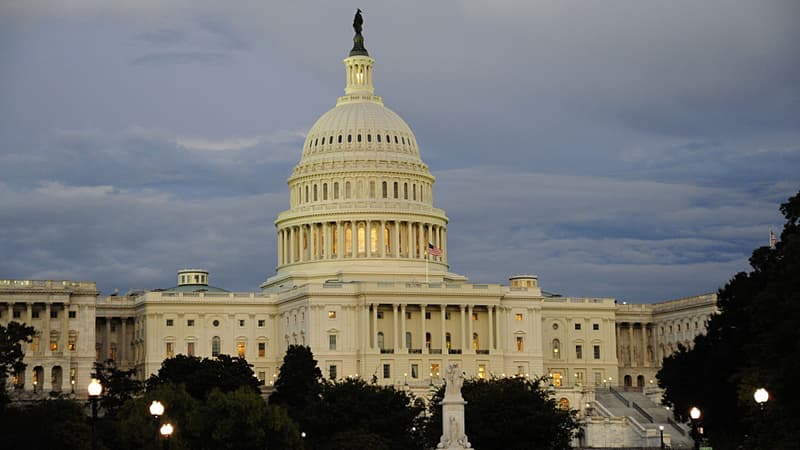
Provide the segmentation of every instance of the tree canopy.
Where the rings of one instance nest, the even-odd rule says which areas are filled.
[[[466,433],[473,447],[478,449],[491,448],[538,450],[570,449],[573,438],[580,429],[574,411],[559,409],[555,400],[550,397],[542,385],[542,380],[519,377],[514,378],[476,379],[465,380],[462,389],[462,396],[466,402],[465,411]],[[442,413],[440,404],[444,394],[444,386],[434,394],[429,405],[429,417],[425,431],[426,443],[428,447],[435,447],[440,438],[442,430]]]
[[[25,368],[24,355],[22,344],[32,342],[32,337],[35,331],[33,327],[14,321],[10,321],[7,326],[0,325],[0,380],[4,386],[4,381],[8,376]],[[4,389],[0,389],[0,410],[7,402],[7,395]]]
[[[786,221],[776,246],[756,248],[749,259],[753,271],[737,273],[718,293],[719,313],[709,321],[707,333],[696,338],[692,349],[682,348],[665,360],[658,374],[659,385],[665,388],[664,403],[674,406],[676,418],[685,420],[692,405],[700,408],[702,425],[714,448],[727,449],[742,448],[755,449],[793,448],[796,444],[791,432],[800,421],[797,405],[800,400],[800,393],[792,384],[793,377],[800,372],[800,223],[800,192],[780,207]],[[762,386],[770,392],[770,398],[762,411],[755,403],[753,393]]]
[[[274,386],[274,391],[269,398],[270,404],[277,404],[285,406],[296,420],[301,417],[304,410],[318,395],[322,378],[322,374],[312,353],[310,347],[298,345],[290,345],[287,350],[278,376]]]
[[[203,399],[215,388],[223,392],[232,392],[244,386],[255,392],[259,392],[260,382],[255,376],[251,366],[244,358],[232,357],[223,354],[213,358],[204,358],[182,355],[178,355],[164,360],[157,374],[151,376],[147,382],[148,389],[158,385],[168,383],[177,384],[184,384],[188,393],[196,399]]]

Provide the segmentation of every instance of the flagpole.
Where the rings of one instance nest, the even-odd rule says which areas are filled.
[[[429,254],[427,249],[426,248],[425,254],[426,258],[425,256],[426,265],[425,263],[426,275],[426,286],[429,282],[428,271],[428,264]]]

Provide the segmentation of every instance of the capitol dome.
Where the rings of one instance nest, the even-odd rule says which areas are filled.
[[[276,273],[261,286],[265,289],[295,286],[311,281],[405,280],[419,282],[428,282],[463,277],[447,272],[446,227],[448,220],[443,210],[433,207],[433,186],[435,179],[421,158],[416,138],[407,123],[397,114],[383,104],[383,99],[374,94],[373,77],[374,60],[363,46],[363,38],[359,31],[354,38],[354,48],[344,61],[346,76],[345,95],[338,98],[336,105],[317,120],[307,134],[300,159],[288,180],[291,207],[280,214],[275,222],[278,236],[278,259]]]

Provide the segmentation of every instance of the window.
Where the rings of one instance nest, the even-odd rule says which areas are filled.
[[[445,314],[445,318],[446,320],[450,320],[451,318],[451,313],[446,311]]]
[[[13,318],[20,318],[21,316],[21,315],[20,311],[15,310],[12,314]]]
[[[187,355],[190,356],[194,356],[195,354],[195,343],[193,342],[187,342]]]
[[[377,311],[377,319],[383,319],[383,315],[384,317],[383,311]]]
[[[552,341],[552,354],[554,359],[560,359],[560,342],[557,338]]]
[[[430,350],[431,346],[431,334],[430,332],[426,332],[425,335],[425,344],[426,348]]]
[[[382,198],[387,198],[388,196],[387,186],[387,182],[383,180],[382,185]]]
[[[525,370],[525,366],[519,365],[521,366],[517,366],[517,371],[516,375],[520,377],[524,376],[526,371]]]
[[[264,342],[259,342],[258,345],[258,357],[265,357],[266,351],[266,343]]]
[[[188,319],[187,322],[187,327],[194,327],[195,325],[195,320],[193,319]]]
[[[218,327],[220,325],[220,321],[218,320],[213,320],[212,324],[214,327]]]
[[[167,358],[173,358],[174,356],[174,343],[172,342],[168,342],[166,343],[165,356]]]
[[[599,330],[600,327],[598,323],[594,323],[592,326],[592,329],[596,331]]]
[[[58,341],[54,340],[51,340],[50,346],[50,350],[53,351],[58,351],[59,347],[58,345]]]
[[[239,322],[239,327],[244,327],[245,325],[245,320],[243,319],[239,319],[238,324]]]
[[[481,379],[486,379],[486,365],[484,364],[479,364],[478,369],[478,378]]]
[[[335,380],[337,377],[337,366],[335,365],[330,365],[329,368],[329,378],[333,380]]]
[[[517,336],[516,339],[516,348],[518,352],[520,352],[524,351],[524,337],[522,336]]]
[[[389,364],[383,364],[383,378],[386,379],[390,378],[391,376],[391,365]]]
[[[411,364],[411,375],[412,379],[416,379],[419,378],[419,365],[417,364]]]
[[[218,336],[216,336],[212,338],[212,357],[214,357],[219,356],[221,344],[220,339]]]
[[[409,311],[407,311],[406,314],[406,319],[412,319],[412,313]]]
[[[574,329],[577,330],[581,330],[581,324],[579,323],[575,323],[574,325]]]
[[[473,321],[477,321],[478,319],[478,313],[474,312],[471,315],[471,317]]]
[[[430,376],[433,377],[439,377],[440,375],[440,367],[438,363],[432,363],[430,366]]]
[[[336,311],[328,311],[328,318],[331,319],[335,319],[336,317]]]
[[[166,319],[166,326],[168,327],[172,327],[174,324],[174,320],[172,319]]]
[[[576,355],[576,359],[582,359],[582,345],[576,345],[575,348]]]
[[[450,350],[452,344],[451,333],[447,332],[449,333],[446,333],[446,339],[445,337],[446,343],[446,349]]]
[[[515,320],[518,321],[522,321],[523,319],[523,315],[521,313],[517,313],[516,315],[515,313]]]
[[[600,359],[600,346],[598,345],[594,345],[593,347],[594,359]]]
[[[602,376],[601,372],[594,372],[594,382],[595,386],[599,386],[601,384],[601,380]]]
[[[68,314],[68,318],[72,318],[70,319],[76,318],[76,311],[69,311]]]
[[[50,314],[50,318],[58,318],[58,311],[54,310],[51,310]]]
[[[410,349],[412,346],[412,333],[410,332],[406,332],[405,335],[405,347],[406,349]]]
[[[237,344],[237,354],[239,358],[245,358],[246,352],[246,343],[243,341],[238,341]]]
[[[472,338],[472,346],[474,350],[477,350],[479,347],[479,337],[478,333],[473,333]]]
[[[383,351],[385,343],[384,340],[384,333],[382,332],[378,332],[377,336],[377,340],[378,348]]]
[[[329,334],[329,350],[336,350],[337,342],[337,336],[334,334]]]
[[[32,313],[32,318],[37,319],[39,318],[39,312],[38,310],[34,310]],[[18,314],[17,316],[14,317],[18,317]]]
[[[426,311],[425,314],[425,318],[426,320],[430,320],[431,318],[431,313]]]
[[[68,338],[68,350],[71,351],[76,351],[76,336],[74,335],[70,335]]]

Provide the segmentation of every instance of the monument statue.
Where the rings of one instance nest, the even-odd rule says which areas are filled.
[[[355,35],[353,39],[354,44],[348,56],[369,56],[368,52],[364,46],[364,39],[362,35],[363,25],[363,19],[360,8],[356,11],[353,22],[353,28],[355,32]]]
[[[441,404],[442,406],[442,435],[436,449],[448,450],[463,449],[472,449],[471,445],[465,433],[464,405],[466,404],[461,394],[462,389],[465,377],[465,373],[459,368],[458,364],[449,364],[445,371],[445,394]]]
[[[360,35],[362,31],[363,19],[360,8],[359,10],[358,8],[357,11],[354,17],[353,27],[355,31],[356,35]]]

